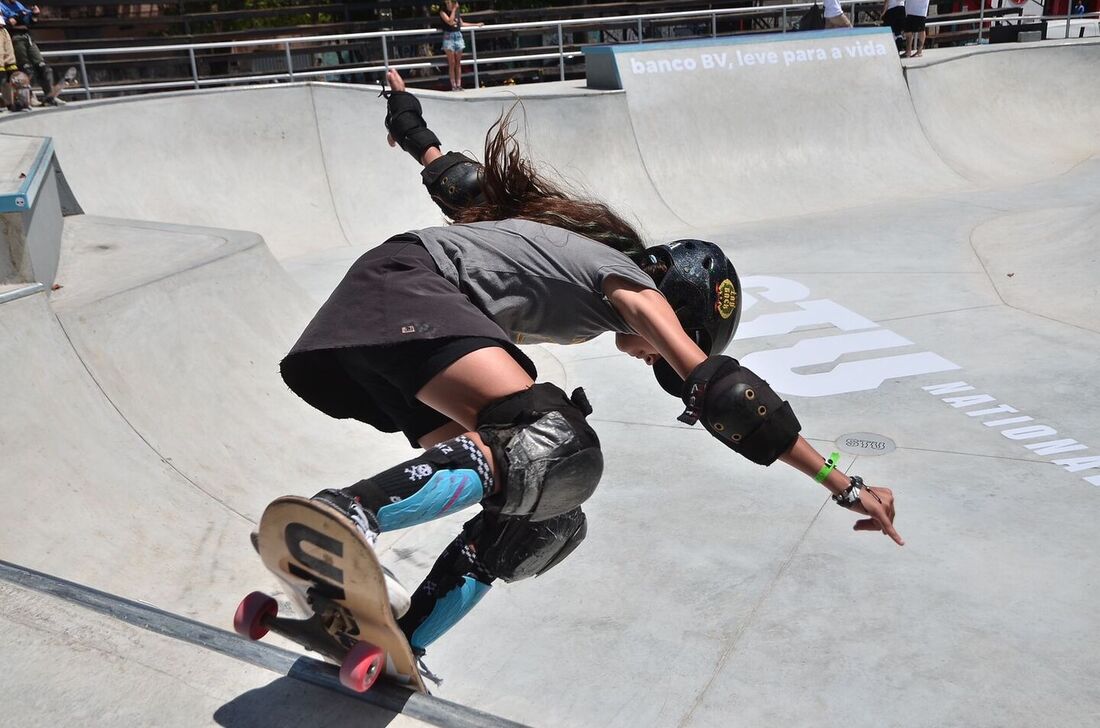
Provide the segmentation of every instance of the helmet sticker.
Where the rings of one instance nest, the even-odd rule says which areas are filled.
[[[722,319],[729,319],[737,307],[737,297],[736,288],[729,278],[721,281],[716,287],[717,298],[716,303],[716,309]]]

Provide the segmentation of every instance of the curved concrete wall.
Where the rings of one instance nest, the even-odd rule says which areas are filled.
[[[802,214],[959,189],[969,184],[995,185],[1007,178],[1055,174],[1100,151],[1098,108],[1100,43],[1089,40],[1031,47],[964,50],[903,68],[891,53],[877,53],[890,37],[873,30],[853,33],[821,32],[691,45],[649,44],[629,47],[638,60],[690,53],[726,56],[730,67],[714,72],[624,76],[625,92],[590,91],[573,82],[452,94],[419,91],[426,117],[450,149],[482,151],[485,132],[504,110],[521,100],[521,139],[535,157],[636,220],[654,237],[750,220]],[[343,246],[368,247],[402,230],[441,223],[442,216],[423,192],[414,161],[386,144],[383,129],[385,105],[372,88],[321,84],[289,84],[95,102],[0,120],[0,131],[51,135],[76,194],[88,212],[113,216],[245,229],[260,233],[280,260]],[[768,58],[773,51],[777,62],[734,68],[736,52]]]
[[[944,60],[930,60],[908,66],[906,76],[918,118],[935,150],[950,166],[974,182],[986,185],[1055,175],[1100,152],[1100,73],[1100,41],[1089,40],[1060,43],[1043,43],[986,48],[979,52],[966,51]]]

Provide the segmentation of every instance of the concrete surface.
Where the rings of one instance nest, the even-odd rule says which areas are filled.
[[[1095,130],[1100,124],[1100,107],[1094,102],[1096,60],[1100,53],[1096,40],[1017,44],[1018,48],[1002,44],[980,53],[952,52],[942,59],[934,53],[906,61],[906,78],[919,121],[939,155],[956,171],[975,182],[1032,180],[1056,175],[1096,152]],[[981,90],[980,102],[974,97],[977,89]]]
[[[5,635],[6,679],[0,683],[0,701],[5,707],[5,724],[29,727],[57,725],[59,715],[76,725],[180,726],[217,725],[232,728],[314,725],[409,728],[428,724],[399,715],[365,710],[365,705],[346,696],[293,679],[274,676],[268,671],[112,620],[104,620],[64,601],[0,582],[0,625]],[[51,667],[47,676],[10,667],[45,662]],[[135,697],[119,701],[119,694]]]
[[[759,469],[674,420],[680,408],[605,337],[577,347],[533,347],[542,372],[565,386],[586,386],[607,459],[606,477],[589,505],[590,538],[564,565],[531,582],[496,586],[477,609],[428,653],[447,699],[538,726],[974,725],[979,726],[1093,726],[1100,711],[1095,523],[1100,514],[1100,386],[1096,384],[1100,159],[1097,42],[936,53],[903,65],[883,54],[844,60],[845,48],[878,35],[825,33],[736,46],[765,56],[762,65],[727,74],[728,88],[705,74],[637,76],[619,93],[551,83],[524,95],[530,146],[662,234],[705,235],[725,247],[743,277],[745,313],[731,352],[788,396],[811,443],[826,453],[847,433],[872,433],[897,443],[888,455],[844,454],[841,468],[896,490],[903,550],[877,535],[852,533],[850,515],[828,502],[822,488],[780,466]],[[406,457],[401,439],[329,420],[289,396],[276,377],[277,360],[352,259],[388,233],[437,221],[409,159],[380,142],[381,103],[366,89],[292,85],[83,105],[3,120],[0,130],[52,135],[74,192],[92,216],[66,218],[57,279],[65,288],[0,304],[1,556],[223,627],[241,594],[272,585],[245,540],[259,511],[273,495],[351,482]],[[135,685],[161,704],[150,662],[51,636],[51,606],[5,586],[0,611],[14,639],[2,648],[27,685],[42,683],[66,654],[119,680],[84,683],[92,711],[71,695],[13,690],[4,699],[44,722],[78,714],[91,723],[144,723],[149,708],[134,704]],[[180,722],[218,723],[228,700],[242,721],[264,718],[263,678],[246,670],[224,686],[214,672],[169,672],[189,684]],[[473,149],[507,100],[498,90],[423,95],[426,115],[453,146]],[[461,515],[387,537],[383,557],[407,582],[416,582],[463,520]],[[766,53],[837,47],[842,60],[781,69]],[[276,680],[288,716],[308,715],[312,693]],[[115,644],[112,624],[92,620],[93,643]],[[142,653],[172,660],[177,646],[157,643]],[[275,255],[255,235],[182,224],[258,230]],[[732,52],[721,43],[691,53]],[[1014,165],[1002,152],[1025,147]]]

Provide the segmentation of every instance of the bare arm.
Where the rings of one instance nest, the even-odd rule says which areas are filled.
[[[612,275],[603,283],[603,291],[613,307],[634,330],[651,344],[683,379],[708,357],[684,331],[671,307],[660,293]],[[904,542],[893,526],[894,513],[892,492],[887,488],[865,488],[860,505],[852,510],[872,517],[857,522],[855,530],[880,530],[902,546]],[[799,434],[790,448],[779,457],[781,461],[813,479],[821,469],[826,459]],[[833,494],[839,494],[849,487],[850,481],[839,469],[833,469],[822,484]]]
[[[613,307],[632,329],[654,346],[661,355],[682,378],[686,378],[695,368],[706,359],[706,355],[685,333],[672,309],[661,293],[616,276],[611,276],[604,280],[603,291]]]

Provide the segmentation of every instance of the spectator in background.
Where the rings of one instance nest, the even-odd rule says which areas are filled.
[[[37,80],[44,94],[42,102],[48,105],[56,105],[60,103],[57,97],[61,87],[55,84],[53,72],[44,59],[39,49],[30,34],[30,27],[35,21],[40,12],[39,6],[34,5],[29,9],[16,0],[0,0],[0,11],[4,16],[6,27],[11,36],[17,64],[23,71]]]
[[[7,30],[5,20],[5,27],[0,30],[0,100],[5,108],[11,108],[13,104],[13,91],[11,81],[11,75],[19,70],[11,38]]]
[[[1083,15],[1086,13],[1086,9],[1083,0],[1077,0],[1073,7],[1072,13],[1075,15]]]
[[[894,34],[896,46],[899,52],[904,51],[906,47],[905,42],[904,27],[906,15],[905,5],[904,0],[884,0],[882,13],[883,25],[888,25]]]
[[[444,6],[440,8],[439,15],[442,21],[443,39],[442,45],[448,62],[451,91],[462,91],[462,82],[461,57],[465,46],[461,31],[462,26],[481,27],[484,23],[467,23],[462,20],[460,7],[457,0],[445,0]]]
[[[839,0],[824,0],[824,19],[826,28],[851,28],[852,24],[844,12],[840,4]]]
[[[926,39],[926,22],[929,5],[929,0],[904,0],[905,14],[906,50],[901,57],[921,57]]]

